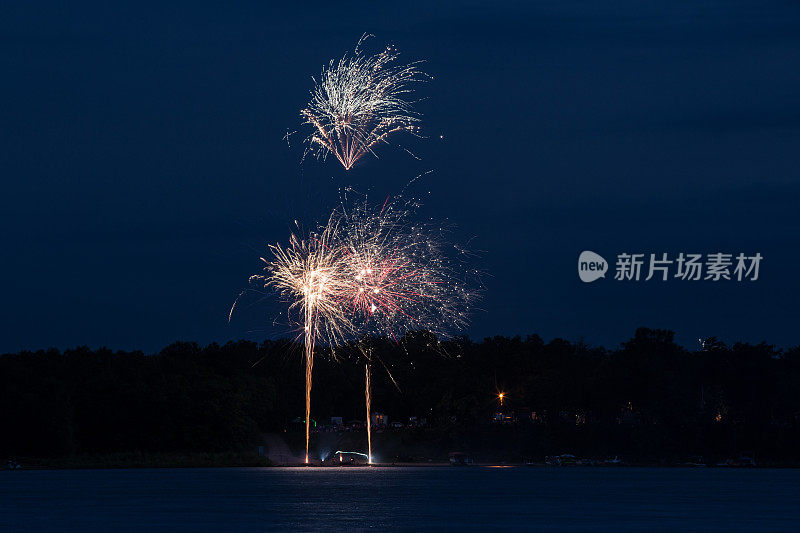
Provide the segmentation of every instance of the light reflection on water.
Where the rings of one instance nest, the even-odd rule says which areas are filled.
[[[487,527],[523,528],[530,527],[568,531],[604,528],[617,531],[732,530],[784,531],[793,529],[800,519],[800,470],[773,470],[606,468],[545,468],[425,467],[403,468],[309,468],[175,469],[38,471],[0,472],[0,531],[220,531],[286,528],[309,530],[324,528],[483,529]]]

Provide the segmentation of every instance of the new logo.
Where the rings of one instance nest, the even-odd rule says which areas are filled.
[[[598,254],[591,251],[584,251],[579,255],[578,266],[578,273],[581,281],[588,283],[597,280],[598,278],[605,277],[605,274],[608,269],[608,264],[604,258]]]

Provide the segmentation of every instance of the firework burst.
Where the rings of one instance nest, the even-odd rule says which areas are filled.
[[[363,335],[389,336],[398,343],[401,336],[412,330],[428,330],[440,337],[465,325],[474,293],[468,290],[467,274],[458,268],[458,264],[442,251],[441,239],[437,238],[443,230],[432,225],[411,222],[412,216],[418,206],[412,202],[403,202],[399,199],[388,200],[379,208],[370,206],[366,199],[348,208],[345,200],[340,211],[337,240],[343,249],[342,260],[344,278],[340,295],[343,308],[348,310],[352,326]],[[367,425],[368,463],[372,464],[371,419],[371,368],[374,355],[368,341],[358,345],[365,360],[365,398]]]
[[[348,289],[342,269],[341,250],[334,242],[337,227],[335,218],[331,217],[326,225],[304,239],[293,234],[287,248],[270,244],[271,258],[263,258],[266,273],[252,276],[249,282],[261,284],[264,288],[273,289],[289,301],[289,316],[294,315],[300,331],[298,338],[304,338],[305,378],[305,427],[306,445],[305,462],[309,463],[311,392],[315,343],[319,339],[326,340],[332,347],[352,334],[351,322],[339,304],[342,296]]]
[[[475,294],[470,290],[470,276],[476,273],[460,268],[460,262],[444,253],[441,235],[445,229],[431,224],[412,222],[412,216],[418,206],[414,203],[388,199],[382,206],[371,207],[366,200],[349,209],[342,207],[338,226],[337,239],[343,249],[342,256],[345,279],[340,297],[344,300],[341,306],[349,312],[350,325],[362,333],[390,337],[396,340],[409,331],[425,330],[444,337],[466,325]]]
[[[299,326],[299,336],[311,337],[312,341],[320,339],[332,345],[336,345],[351,337],[352,325],[347,314],[338,303],[349,288],[345,281],[342,261],[342,248],[336,242],[338,222],[335,216],[331,216],[326,224],[304,238],[295,233],[290,239],[288,246],[270,245],[271,258],[261,258],[265,265],[265,274],[251,276],[250,282],[261,283],[264,288],[273,290],[290,303],[288,311],[291,320]]]
[[[294,234],[286,247],[270,245],[270,257],[263,259],[265,272],[251,277],[250,282],[276,292],[289,302],[288,315],[296,326],[297,340],[303,339],[306,375],[305,388],[306,464],[309,451],[312,376],[315,346],[319,340],[328,345],[335,357],[334,347],[369,335],[390,337],[398,342],[404,334],[416,330],[427,330],[441,337],[466,325],[474,295],[468,288],[471,272],[459,269],[459,263],[444,253],[438,237],[444,230],[431,224],[411,222],[411,218],[417,207],[415,203],[388,199],[380,208],[371,206],[365,199],[352,204],[345,202],[331,214],[326,224],[304,238]],[[368,419],[370,406],[370,369],[373,358],[369,345],[357,343],[366,360],[366,401]],[[369,459],[371,463],[371,445],[368,420]]]
[[[300,113],[304,123],[312,126],[312,132],[306,139],[308,151],[323,159],[332,153],[347,171],[367,152],[375,155],[374,148],[380,143],[386,143],[389,136],[402,130],[417,134],[419,117],[412,109],[412,102],[406,99],[414,83],[426,80],[427,76],[418,69],[419,62],[398,64],[399,53],[391,46],[376,55],[366,55],[362,48],[363,41],[370,36],[366,35],[359,40],[353,55],[332,61],[322,71],[318,82],[315,78],[310,102]]]

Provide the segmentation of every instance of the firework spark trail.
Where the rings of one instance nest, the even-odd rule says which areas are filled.
[[[305,343],[304,341],[306,367],[305,368],[305,436],[306,442],[305,459],[305,463],[309,464],[310,423],[311,403],[311,395],[313,368],[313,357],[315,336],[314,335],[315,328],[310,326],[313,322],[313,308],[310,306],[306,306],[305,329]]]
[[[469,291],[466,277],[442,251],[434,228],[428,224],[410,223],[411,216],[418,206],[414,203],[388,198],[380,208],[370,206],[366,200],[348,208],[346,200],[342,205],[337,239],[344,248],[345,290],[339,294],[351,315],[352,325],[364,335],[388,336],[396,340],[406,333],[415,330],[428,330],[441,337],[465,325],[470,304],[475,295]],[[365,390],[368,454],[370,465],[372,461],[371,434],[371,373],[372,351],[367,341],[358,345],[365,358]]]
[[[367,439],[368,443],[368,464],[372,464],[371,432],[371,415],[370,411],[371,407],[371,357],[365,364],[365,392],[366,414]]]
[[[272,288],[290,301],[289,314],[296,310],[301,318],[305,365],[305,432],[306,442],[305,463],[309,462],[311,396],[314,350],[317,339],[324,339],[332,347],[353,335],[351,322],[338,303],[341,299],[341,295],[347,288],[342,271],[341,248],[335,245],[336,218],[330,217],[326,226],[310,234],[308,239],[301,239],[296,234],[291,237],[289,246],[285,248],[270,244],[271,258],[263,258],[266,274],[252,276],[249,281],[262,284],[264,288]]]
[[[346,55],[337,61],[332,59],[322,71],[318,82],[315,78],[310,102],[301,112],[303,123],[312,126],[312,133],[306,138],[307,150],[323,160],[332,153],[347,171],[366,153],[376,155],[373,148],[380,143],[387,143],[387,138],[396,132],[407,131],[417,135],[420,118],[412,109],[412,102],[404,97],[412,92],[411,85],[429,78],[417,68],[420,62],[397,64],[399,54],[391,45],[376,55],[366,55],[360,46],[371,35],[364,35],[359,41],[352,56]]]

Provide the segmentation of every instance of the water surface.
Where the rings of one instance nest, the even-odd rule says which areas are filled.
[[[555,531],[581,531],[603,529],[618,531],[785,531],[796,530],[800,519],[800,470],[664,469],[634,468],[421,467],[417,468],[276,468],[20,471],[0,472],[0,531],[213,531],[291,529],[298,531],[326,528],[345,529],[359,528],[436,529],[534,528]]]

